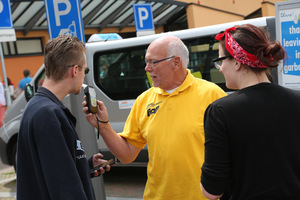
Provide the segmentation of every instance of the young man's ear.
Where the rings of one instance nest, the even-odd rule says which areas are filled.
[[[235,60],[234,66],[237,71],[241,69],[242,65],[239,61]]]
[[[70,69],[69,69],[67,74],[69,75],[67,76],[71,75],[71,77],[75,76],[78,72],[78,66],[76,65],[72,66],[74,67],[70,67]]]

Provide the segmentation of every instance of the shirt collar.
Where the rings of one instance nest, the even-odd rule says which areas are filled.
[[[40,86],[37,91],[36,95],[46,96],[59,106],[60,106],[65,113],[67,115],[74,125],[75,127],[76,123],[76,119],[67,107],[54,95],[51,91],[44,87]]]
[[[171,94],[167,93],[165,90],[158,87],[155,87],[153,91],[158,94],[165,95],[177,95],[178,93],[183,91],[189,87],[190,87],[194,80],[194,76],[191,73],[189,69],[185,70],[187,71],[187,75],[183,83]]]
[[[39,95],[37,94],[42,94],[47,96],[54,102],[64,109],[65,108],[67,107],[54,95],[51,91],[44,87],[40,86],[40,88],[39,86],[36,94]]]

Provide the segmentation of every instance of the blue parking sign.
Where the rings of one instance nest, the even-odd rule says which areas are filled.
[[[11,15],[10,0],[0,0],[0,29],[9,29],[13,28],[12,20]]]
[[[134,13],[135,25],[136,31],[145,31],[154,30],[153,17],[152,13],[151,4],[133,4]]]
[[[85,42],[84,31],[82,16],[80,2],[80,0],[45,0],[45,7],[47,18],[49,37],[50,39],[55,38],[59,35],[72,35],[76,37],[83,42]]]

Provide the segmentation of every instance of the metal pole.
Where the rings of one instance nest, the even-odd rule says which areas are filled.
[[[0,41],[0,49],[1,63],[3,75],[4,83],[4,85],[5,83],[4,88],[6,99],[6,103],[7,107],[11,105],[11,98],[9,90],[8,85],[7,79],[5,66],[4,61],[4,59],[2,47],[2,43]]]
[[[90,125],[85,117],[85,115],[82,111],[82,103],[84,95],[83,90],[84,89],[81,89],[81,93],[77,95],[70,94],[70,106],[72,114],[77,117],[76,129],[78,133],[79,137],[81,141],[87,157],[89,157],[96,153],[100,152],[99,151],[97,143],[95,128]],[[97,200],[106,200],[106,196],[105,192],[103,176],[99,177],[97,177],[92,179],[93,187],[94,187],[95,195]]]

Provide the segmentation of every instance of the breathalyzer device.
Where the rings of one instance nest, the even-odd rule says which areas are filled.
[[[84,85],[83,84],[84,90],[84,94],[86,95],[86,99],[88,110],[87,112],[90,113],[97,113],[97,104],[96,93],[93,87],[92,86]]]

